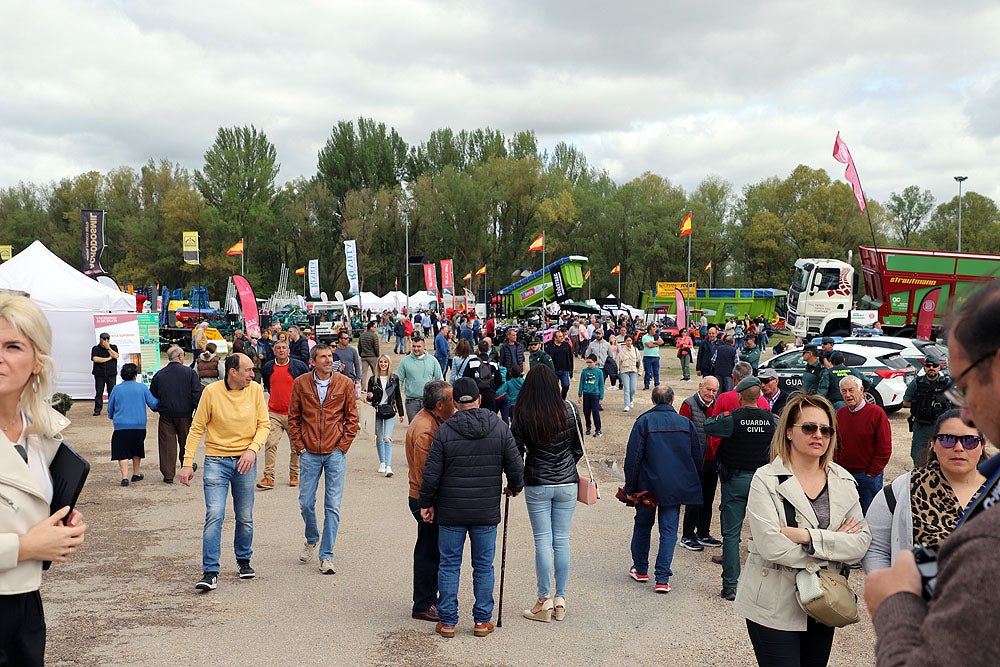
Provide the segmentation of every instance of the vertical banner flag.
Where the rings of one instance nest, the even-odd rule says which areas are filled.
[[[866,204],[865,199],[860,180],[855,164],[846,144],[840,137],[839,131],[834,142],[833,157],[838,161],[846,165],[845,176],[846,180],[850,183],[857,203],[861,212],[865,212]]]
[[[101,255],[105,246],[104,241],[104,232],[105,212],[97,210],[82,210],[82,240],[83,274],[93,276],[105,273],[101,265]]]
[[[320,294],[319,269],[319,259],[313,259],[308,261],[308,281],[310,297],[313,298],[318,298]]]
[[[687,316],[685,299],[683,294],[680,289],[675,288],[675,297],[676,313],[675,324],[679,331],[683,331],[687,326]]]
[[[346,261],[346,271],[349,282],[349,292],[356,294],[360,293],[359,280],[359,273],[357,253],[356,240],[346,240],[344,242]]]
[[[932,331],[932,327],[938,302],[940,296],[941,288],[939,287],[931,290],[926,294],[921,302],[918,313],[916,334],[916,338],[925,341],[930,339]]]
[[[692,234],[692,213],[688,212],[684,218],[681,226],[679,236],[683,237],[684,236]]]
[[[199,233],[195,231],[184,231],[182,242],[183,258],[185,263],[195,265],[200,265],[199,238]]]
[[[233,275],[233,281],[238,294],[245,324],[245,332],[248,337],[259,336],[261,332],[259,314],[256,301],[253,290],[246,278],[241,275]]]
[[[423,264],[425,283],[427,294],[431,296],[437,296],[436,269],[436,265],[432,263]]]
[[[545,235],[543,231],[540,235],[533,240],[528,249],[527,252],[543,251],[544,247],[544,237]]]
[[[227,250],[226,254],[227,256],[242,255],[244,254],[243,245],[243,240],[241,239]]]
[[[561,301],[565,299],[567,294],[560,266],[550,270],[550,276],[552,280],[556,301]]]
[[[610,275],[615,275],[620,274],[620,263],[619,263],[610,271]]]
[[[9,261],[12,257],[12,245],[0,245],[0,261]]]
[[[455,295],[455,290],[453,268],[453,259],[448,259],[446,260],[440,260],[441,268],[441,290],[443,295]]]

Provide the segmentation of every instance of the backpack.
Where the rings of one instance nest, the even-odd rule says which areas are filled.
[[[501,385],[503,381],[500,373],[496,371],[491,362],[480,359],[475,357],[471,357],[465,371],[465,375],[474,379],[481,393],[485,391],[494,391]]]

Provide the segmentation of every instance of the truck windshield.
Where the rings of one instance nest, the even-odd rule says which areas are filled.
[[[811,272],[800,267],[796,267],[792,282],[792,289],[801,292],[806,292],[808,289]]]

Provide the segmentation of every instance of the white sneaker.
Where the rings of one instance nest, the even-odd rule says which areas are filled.
[[[314,544],[305,543],[305,544],[299,557],[299,560],[304,563],[311,561],[315,553],[316,548],[318,543]]]
[[[393,476],[393,472],[391,466],[386,466],[384,471],[385,477],[389,478]]]
[[[320,565],[320,572],[323,574],[327,574],[331,575],[335,573],[332,559],[322,559]]]
[[[629,412],[631,408],[631,406],[625,406],[624,408],[624,412]]]
[[[378,470],[379,475],[380,474],[384,474],[385,473],[387,468],[384,462],[380,464]]]

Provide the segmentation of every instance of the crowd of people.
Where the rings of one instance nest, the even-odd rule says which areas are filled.
[[[620,384],[626,412],[632,409],[640,367],[652,405],[634,420],[626,445],[621,499],[634,509],[629,578],[647,584],[652,526],[658,525],[659,545],[652,575],[656,593],[669,593],[675,543],[692,552],[721,547],[721,593],[745,623],[759,665],[827,664],[836,628],[818,621],[797,602],[799,572],[824,570],[844,578],[863,564],[868,576],[865,597],[879,637],[878,664],[996,664],[998,655],[988,642],[949,642],[941,633],[968,637],[964,616],[993,621],[992,607],[978,593],[996,555],[999,460],[986,458],[985,444],[1000,437],[995,417],[998,343],[990,322],[1000,313],[1000,286],[994,283],[960,312],[951,328],[950,372],[931,354],[904,397],[913,427],[914,468],[884,487],[882,475],[893,449],[886,412],[865,398],[865,379],[845,369],[833,340],[803,348],[802,391],[787,396],[771,369],[761,369],[756,326],[721,333],[716,327],[678,332],[676,345],[683,383],[694,367],[699,386],[674,409],[675,389],[660,382],[661,331],[629,320],[573,320],[521,342],[518,329],[459,315],[452,323],[419,317],[374,318],[353,347],[346,331],[333,347],[307,339],[297,328],[238,338],[242,348],[218,361],[206,343],[188,367],[184,350],[173,346],[148,389],[135,381],[135,364],[124,364],[117,385],[117,351],[104,336],[93,349],[96,416],[108,386],[112,457],[121,465],[122,485],[140,481],[147,408],[158,411],[159,464],[164,483],[192,484],[202,446],[205,508],[200,591],[218,587],[223,517],[231,495],[235,513],[234,553],[239,578],[252,578],[254,492],[275,488],[278,444],[285,433],[290,444],[288,485],[297,487],[304,538],[300,561],[318,560],[321,574],[332,575],[347,454],[359,431],[359,400],[374,413],[379,474],[392,477],[392,426],[404,422],[410,510],[418,524],[413,556],[413,618],[434,622],[437,634],[453,638],[459,620],[458,591],[465,539],[471,542],[474,636],[493,633],[494,558],[502,497],[524,494],[534,536],[537,596],[522,616],[541,623],[566,619],[571,552],[570,536],[587,436],[600,437],[604,394]],[[53,485],[47,467],[68,421],[46,405],[53,378],[50,328],[38,309],[25,297],[0,296],[0,430],[7,442],[0,477],[2,500],[17,511],[0,528],[0,595],[4,618],[14,619],[0,636],[0,655],[14,664],[42,664],[45,620],[38,591],[42,561],[65,562],[82,543],[86,527],[78,511],[48,507]],[[385,334],[402,323],[405,352],[397,364],[379,348]],[[937,584],[927,590],[911,550],[937,555]],[[577,355],[586,361],[577,381],[578,404],[568,400]],[[739,549],[745,521],[752,537],[743,561]],[[320,480],[324,484],[322,526],[315,511]],[[718,488],[720,541],[711,531]],[[264,474],[257,480],[257,453],[265,449]],[[219,377],[205,378],[214,364]]]

